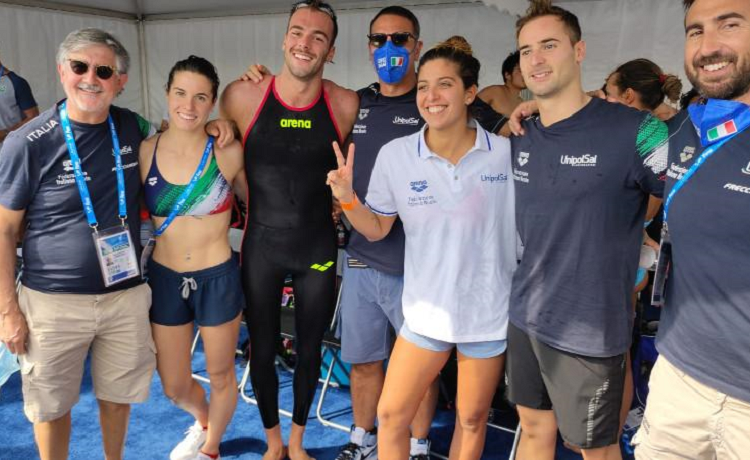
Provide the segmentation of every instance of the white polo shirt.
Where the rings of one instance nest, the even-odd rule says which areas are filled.
[[[455,166],[430,151],[424,139],[426,127],[412,135],[396,139],[383,146],[378,156],[373,170],[366,201],[372,211],[385,216],[398,215],[403,222],[406,238],[403,301],[404,320],[412,331],[427,337],[453,343],[506,340],[510,285],[516,262],[516,234],[513,183],[509,140],[487,132],[476,124],[472,123],[477,132],[475,145]]]

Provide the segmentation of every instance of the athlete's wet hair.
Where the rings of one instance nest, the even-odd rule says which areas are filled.
[[[516,51],[509,54],[507,58],[503,61],[501,70],[503,81],[507,83],[509,78],[505,75],[512,75],[513,72],[516,66],[518,66],[520,61],[520,51]]]
[[[212,95],[213,101],[216,101],[220,82],[216,69],[212,63],[205,59],[191,54],[188,58],[177,62],[172,68],[169,73],[168,80],[166,88],[168,93],[171,88],[174,79],[174,75],[178,72],[184,71],[196,73],[202,75],[208,79],[212,86]]]
[[[683,0],[683,4],[686,11],[687,10],[694,4],[695,0]]]
[[[471,46],[463,36],[452,36],[447,40],[440,43],[425,53],[421,58],[419,62],[419,70],[421,71],[423,65],[431,60],[440,59],[444,59],[456,64],[458,67],[458,72],[466,89],[472,86],[478,86],[478,79],[480,68],[480,62],[473,55]]]
[[[675,75],[663,73],[660,67],[650,60],[641,58],[629,61],[619,66],[611,75],[613,79],[612,83],[622,92],[629,88],[638,94],[643,105],[650,110],[654,110],[663,102],[665,97],[672,102],[677,102],[680,97],[682,86],[680,79]]]
[[[555,17],[563,23],[566,28],[572,44],[575,44],[581,40],[582,33],[577,16],[569,11],[557,6],[553,6],[551,0],[530,0],[530,5],[525,15],[517,20],[516,25],[516,38],[518,39],[521,30],[530,22],[535,19],[546,16],[551,16]]]
[[[390,15],[402,17],[410,21],[412,24],[414,34],[418,39],[420,36],[420,24],[413,12],[401,6],[389,6],[380,10],[370,22],[369,31],[372,32],[373,25],[378,18],[385,15]]]
[[[288,30],[291,19],[294,14],[301,9],[308,8],[315,11],[319,11],[329,16],[333,23],[333,35],[330,41],[331,48],[334,44],[338,34],[338,30],[337,17],[333,8],[327,3],[317,0],[302,0],[294,3],[290,12],[287,27]]]

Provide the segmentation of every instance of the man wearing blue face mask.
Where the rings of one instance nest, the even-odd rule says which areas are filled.
[[[401,300],[403,282],[404,234],[401,222],[397,220],[390,234],[382,240],[371,243],[353,229],[345,258],[339,325],[342,343],[342,358],[351,364],[351,391],[354,422],[349,443],[342,448],[337,460],[362,460],[376,457],[376,412],[384,381],[384,361],[390,354],[395,335],[404,321]],[[354,189],[359,196],[366,197],[372,170],[381,147],[393,139],[417,132],[424,123],[419,114],[416,103],[416,80],[415,64],[419,58],[422,45],[418,20],[411,11],[399,6],[383,8],[372,20],[368,37],[370,57],[378,76],[378,82],[358,91],[361,106],[352,133],[352,140],[356,146],[357,161],[354,167]],[[437,396],[437,384],[433,386],[427,394],[412,424],[412,459],[429,456],[428,436]]]
[[[337,460],[358,460],[375,457],[376,444],[375,418],[384,380],[383,362],[390,354],[393,341],[404,320],[401,302],[404,256],[404,230],[398,219],[388,236],[378,242],[370,242],[353,229],[348,246],[342,286],[340,327],[343,360],[352,363],[351,390],[354,421],[349,443],[342,448]],[[420,29],[418,21],[412,12],[400,5],[383,8],[372,20],[368,37],[371,60],[378,75],[378,82],[359,90],[360,110],[352,132],[352,140],[356,146],[353,183],[356,195],[366,197],[371,173],[381,147],[392,140],[419,131],[424,123],[419,114],[416,102],[416,82],[415,63],[419,60],[422,43],[419,39]],[[427,439],[437,399],[437,385],[436,381],[426,395],[411,425],[411,459],[429,459],[429,443]],[[504,118],[478,99],[473,109],[481,125],[489,131],[496,132],[501,128]]]

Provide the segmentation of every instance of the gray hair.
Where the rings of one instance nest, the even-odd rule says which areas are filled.
[[[60,45],[57,54],[57,63],[61,65],[65,63],[69,54],[79,51],[87,47],[92,46],[103,45],[109,47],[115,54],[117,65],[116,65],[118,73],[123,74],[127,74],[129,69],[130,61],[129,55],[122,44],[113,36],[109,33],[100,29],[92,28],[83,28],[70,33]]]

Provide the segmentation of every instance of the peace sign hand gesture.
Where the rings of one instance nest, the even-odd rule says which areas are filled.
[[[327,183],[331,188],[333,196],[341,202],[346,203],[350,203],[354,200],[353,181],[353,170],[354,154],[355,148],[353,143],[350,143],[348,151],[347,158],[345,159],[337,142],[333,141],[333,147],[337,161],[338,169],[330,171],[327,176]]]

